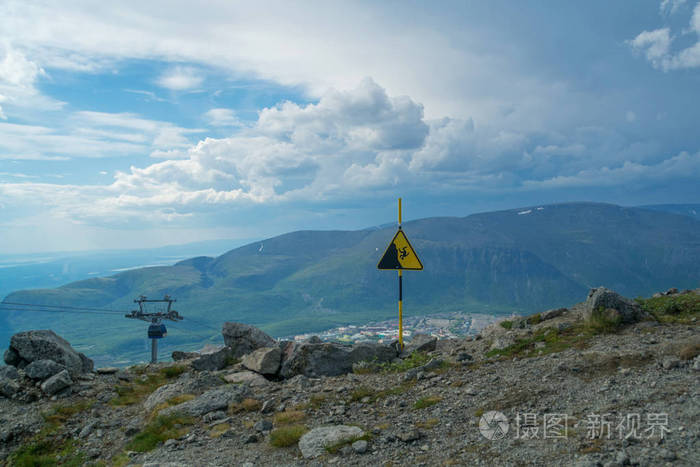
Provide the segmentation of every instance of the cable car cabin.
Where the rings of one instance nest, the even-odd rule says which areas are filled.
[[[165,324],[150,324],[148,330],[148,338],[155,339],[164,338],[167,334],[167,330]]]

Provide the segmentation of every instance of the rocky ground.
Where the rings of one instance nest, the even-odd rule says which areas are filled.
[[[48,397],[40,382],[20,371],[16,384],[22,387],[10,398],[0,398],[0,463],[7,465],[146,465],[156,466],[297,465],[700,465],[700,327],[700,295],[696,292],[660,296],[632,309],[629,301],[612,301],[602,292],[569,309],[555,310],[490,326],[474,339],[437,341],[424,339],[419,350],[385,363],[355,363],[353,372],[334,376],[263,376],[229,360],[221,370],[195,370],[196,354],[178,362],[117,369],[108,368],[73,375],[71,388]],[[492,411],[500,412],[504,418],[493,418]]]

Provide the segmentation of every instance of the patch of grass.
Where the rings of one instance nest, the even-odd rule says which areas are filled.
[[[486,353],[486,357],[497,357],[510,358],[517,357],[522,358],[535,356],[540,354],[540,351],[543,355],[560,352],[570,348],[576,348],[581,349],[585,348],[592,333],[583,328],[585,326],[578,325],[562,331],[552,328],[540,329],[532,335],[525,338],[516,339],[515,343],[503,349],[493,349]],[[536,347],[537,342],[544,342],[544,346]]]
[[[187,367],[180,365],[174,365],[176,366],[171,366],[160,369],[160,373],[168,379],[172,379],[177,377],[187,371]]]
[[[331,400],[331,395],[327,394],[314,394],[310,396],[309,402],[297,405],[296,407],[298,410],[302,410],[312,408],[318,409],[324,404]]]
[[[697,319],[700,315],[700,295],[693,293],[673,296],[668,296],[654,297],[647,299],[639,298],[635,300],[643,307],[641,308],[649,313],[658,321],[664,323],[673,323],[688,324],[692,323],[693,317]]]
[[[222,423],[222,424],[215,425],[209,433],[210,437],[214,438],[218,438],[226,432],[231,428],[230,424],[226,423]]]
[[[161,411],[167,408],[192,400],[196,397],[194,394],[182,394],[173,397],[155,407],[149,416],[149,420],[151,420],[158,416]]]
[[[685,346],[679,351],[679,357],[684,360],[689,360],[693,359],[698,355],[700,355],[700,343],[693,343]]]
[[[363,386],[358,387],[351,393],[349,402],[356,402],[361,400],[366,397],[370,398],[369,402],[373,403],[379,400],[390,396],[403,394],[416,384],[415,380],[402,383],[401,385],[392,388],[377,390]]]
[[[182,366],[174,366],[170,367],[162,368],[158,371],[153,373],[147,373],[147,368],[132,367],[131,371],[143,376],[133,381],[118,385],[114,388],[119,396],[109,401],[110,405],[115,406],[124,406],[133,405],[139,403],[158,388],[186,371],[186,368]]]
[[[296,444],[299,440],[308,430],[306,426],[298,424],[284,426],[273,430],[270,434],[270,444],[275,447],[287,447]]]
[[[74,440],[65,440],[45,438],[41,439],[35,437],[29,442],[21,446],[11,454],[9,465],[21,467],[52,466],[58,466],[60,457],[60,465],[74,467],[81,466],[85,461],[85,455],[76,450],[78,443]]]
[[[127,450],[139,452],[147,452],[153,449],[166,440],[179,438],[190,430],[186,427],[195,423],[195,418],[176,413],[167,416],[163,415],[159,416],[154,420],[145,426],[141,432],[135,435],[133,439],[125,446]]]
[[[622,323],[622,317],[618,311],[611,309],[606,309],[599,307],[592,312],[592,313],[586,324],[587,331],[592,334],[608,334],[617,332],[620,328]]]
[[[438,403],[443,399],[439,396],[429,396],[417,400],[412,407],[415,409],[421,409],[429,407]]]
[[[513,321],[509,320],[504,320],[499,323],[501,327],[508,330],[512,329],[513,325]]]
[[[540,323],[542,321],[541,316],[542,315],[538,313],[533,315],[532,315],[527,318],[527,322],[531,325],[535,325]]]
[[[246,398],[239,403],[234,402],[229,405],[229,414],[233,414],[243,412],[250,412],[259,411],[262,407],[262,402],[256,399],[252,398]]]
[[[357,374],[388,373],[395,373],[404,372],[410,369],[425,365],[431,358],[425,353],[416,351],[409,356],[397,362],[387,362],[383,363],[369,362],[365,362],[364,366],[360,368],[356,367],[353,371]]]
[[[415,425],[418,428],[426,429],[430,429],[434,427],[439,424],[439,419],[435,418],[430,419],[416,422]]]
[[[273,421],[275,425],[288,425],[296,423],[301,421],[307,417],[306,412],[299,410],[287,410],[282,412],[277,412],[273,417]]]
[[[62,425],[73,416],[84,411],[91,409],[95,402],[94,400],[86,400],[77,402],[71,405],[62,405],[62,404],[54,406],[49,412],[42,414],[44,419],[51,428],[56,428]]]
[[[111,467],[123,467],[129,464],[130,463],[130,459],[127,454],[122,452],[111,459],[111,464],[110,462]]]
[[[480,418],[485,412],[485,408],[480,408],[475,411],[475,417]]]
[[[350,398],[350,402],[356,402],[361,400],[366,397],[372,398],[376,395],[376,391],[364,386],[360,386],[352,391]]]

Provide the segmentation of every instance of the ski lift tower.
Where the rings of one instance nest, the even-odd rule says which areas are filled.
[[[172,304],[177,301],[166,294],[163,299],[149,299],[142,295],[133,302],[138,304],[139,310],[133,310],[128,314],[125,315],[126,318],[143,320],[151,323],[148,329],[148,336],[151,340],[151,363],[157,363],[157,345],[158,339],[165,337],[167,334],[167,329],[161,320],[181,321],[183,318],[178,312],[172,309]],[[167,303],[167,310],[164,312],[146,312],[143,305],[147,303]]]

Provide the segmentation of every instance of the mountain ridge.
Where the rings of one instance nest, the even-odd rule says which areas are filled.
[[[403,228],[423,262],[425,271],[404,274],[405,313],[426,314],[442,311],[485,311],[495,314],[524,313],[539,311],[580,299],[589,288],[604,284],[628,296],[646,295],[670,287],[695,288],[700,277],[700,238],[697,220],[676,214],[598,203],[561,203],[475,214],[463,217],[435,217],[404,222]],[[133,270],[106,277],[83,280],[54,289],[19,291],[9,295],[6,300],[27,303],[129,308],[137,295],[177,297],[178,310],[185,316],[213,325],[222,318],[254,324],[277,336],[394,316],[396,304],[396,275],[376,270],[376,264],[395,230],[391,227],[350,231],[297,231],[241,246],[217,257],[190,258],[169,266]],[[175,325],[166,345],[181,345],[188,341],[202,344],[211,332],[190,327],[179,333]],[[130,323],[110,323],[111,328],[127,335],[134,326]],[[119,353],[141,341],[137,337],[117,346]],[[9,318],[22,321],[16,314]]]

